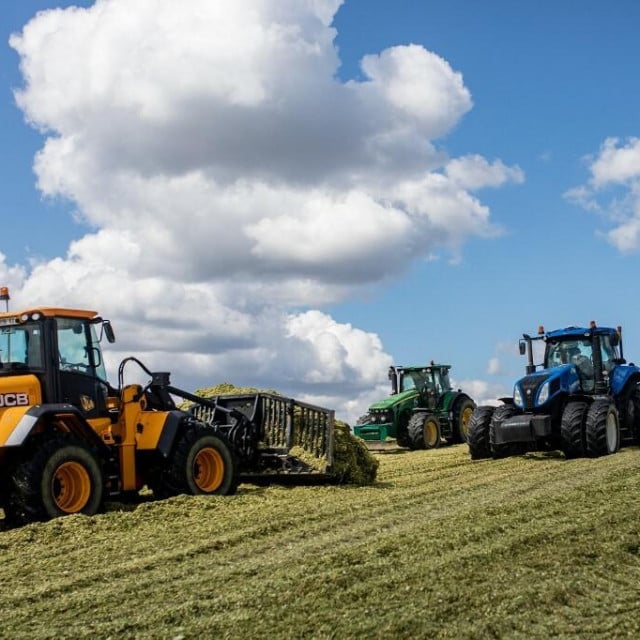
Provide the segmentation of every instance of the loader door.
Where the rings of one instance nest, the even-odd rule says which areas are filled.
[[[107,384],[105,371],[98,342],[95,336],[93,325],[83,319],[73,318],[57,318],[57,345],[60,388],[60,401],[71,404],[79,408],[88,419],[106,415]]]

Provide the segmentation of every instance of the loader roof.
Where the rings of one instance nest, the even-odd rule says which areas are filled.
[[[52,317],[62,317],[93,318],[98,315],[96,311],[88,310],[74,309],[54,307],[34,307],[28,309],[4,312],[0,312],[0,318],[20,317],[24,315],[31,316],[35,313],[39,313],[43,316]]]

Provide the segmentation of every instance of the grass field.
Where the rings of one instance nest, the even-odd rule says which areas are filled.
[[[510,638],[634,638],[640,636],[640,451],[635,447],[606,458],[565,461],[562,457],[538,454],[497,461],[470,462],[465,445],[435,450],[381,455],[377,482],[374,486],[258,487],[243,484],[235,497],[182,497],[130,507],[113,503],[107,513],[90,518],[76,516],[0,532],[1,638],[10,638]]]

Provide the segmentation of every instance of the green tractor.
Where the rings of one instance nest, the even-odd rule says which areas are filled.
[[[435,364],[432,360],[429,365],[423,366],[402,367],[390,366],[388,376],[391,382],[391,395],[371,405],[367,414],[361,417],[353,429],[354,435],[364,440],[369,448],[374,449],[392,445],[393,438],[399,446],[414,449],[426,449],[438,447],[443,441],[449,444],[466,442],[468,425],[476,405],[470,397],[460,390],[452,389],[449,378],[450,365]]]

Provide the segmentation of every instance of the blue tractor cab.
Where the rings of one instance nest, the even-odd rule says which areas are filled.
[[[496,407],[484,406],[476,408],[469,424],[468,441],[472,458],[501,457],[533,450],[562,450],[567,457],[594,457],[614,453],[621,445],[638,442],[640,431],[640,369],[632,363],[627,364],[623,356],[621,328],[598,327],[593,321],[589,327],[573,327],[547,332],[541,327],[535,337],[525,334],[519,343],[520,353],[527,356],[526,375],[515,383],[512,397],[500,399],[502,404]],[[534,364],[535,352],[541,352],[544,344],[543,363]]]

